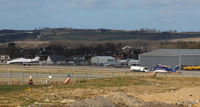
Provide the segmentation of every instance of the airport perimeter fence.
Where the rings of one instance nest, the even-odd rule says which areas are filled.
[[[28,84],[30,77],[30,75],[32,79],[34,84],[46,84],[48,80],[49,84],[50,83],[62,84],[68,77],[68,74],[70,74],[70,81],[76,81],[85,80],[96,79],[103,78],[120,77],[137,76],[141,76],[145,74],[141,73],[137,73],[137,74],[130,72],[119,72],[115,71],[111,72],[103,72],[95,71],[97,72],[79,71],[75,71],[64,73],[46,73],[34,72],[28,73],[30,72],[26,72],[20,71],[22,72],[15,72],[11,71],[7,73],[1,73],[0,80],[0,85],[23,85]]]
[[[49,67],[51,68],[39,67],[25,67],[27,68],[22,67],[18,67],[12,68],[13,67],[8,67],[6,71],[2,72],[1,66],[0,69],[0,85],[27,85],[31,75],[33,82],[33,84],[49,84],[47,83],[56,84],[63,84],[64,81],[68,78],[68,74],[70,74],[70,80],[76,82],[74,81],[86,80],[102,78],[120,77],[124,77],[124,78],[128,77],[132,77],[143,76],[141,77],[150,76],[155,76],[155,74],[153,73],[134,72],[130,72],[128,68],[123,69],[117,68],[111,68],[93,67],[89,67],[89,69],[86,67],[79,68],[73,67],[69,68]],[[179,73],[156,73],[156,77],[200,77],[200,72],[196,71],[190,71],[192,72],[186,71],[179,71]]]

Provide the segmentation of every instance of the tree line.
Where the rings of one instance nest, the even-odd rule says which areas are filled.
[[[43,47],[37,46],[39,47],[31,48],[25,48],[19,47],[14,43],[11,42],[6,45],[8,46],[1,46],[0,49],[1,49],[0,54],[9,55],[10,55],[11,58],[24,57],[32,58],[36,55],[40,56],[57,55],[61,55],[66,57],[77,56],[83,56],[87,57],[98,56],[119,56],[123,55],[126,58],[130,57],[135,58],[137,58],[138,54],[149,51],[162,48],[173,49],[200,49],[200,42],[184,42],[179,41],[175,42],[169,41],[141,41],[113,42],[98,43],[82,44],[75,43],[71,42],[67,45],[68,42],[61,41],[57,42],[52,42],[47,45],[48,46]],[[129,51],[123,52],[122,47],[127,46],[132,46],[132,47],[131,51]]]

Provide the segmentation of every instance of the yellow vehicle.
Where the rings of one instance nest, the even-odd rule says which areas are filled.
[[[200,70],[200,66],[187,66],[182,69],[186,70]]]

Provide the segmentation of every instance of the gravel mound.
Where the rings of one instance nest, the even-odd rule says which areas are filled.
[[[122,106],[135,107],[139,107],[145,104],[142,100],[139,99],[134,97],[135,96],[129,96],[128,94],[121,92],[117,92],[113,93],[106,97],[107,98],[112,101],[112,102],[118,106]]]
[[[71,107],[183,107],[181,106],[172,104],[168,104],[164,103],[154,102],[148,103],[141,100],[133,96],[129,96],[128,94],[120,92],[117,92],[113,93],[107,96],[100,96],[93,98],[89,98],[91,99],[87,98],[82,100],[75,101],[75,102],[68,105],[66,106]]]
[[[140,107],[184,107],[186,106],[180,105],[170,104],[158,102],[149,102],[151,103],[146,103]]]
[[[86,99],[77,101],[67,106],[72,107],[116,107],[115,104],[114,104],[109,100],[106,98],[102,96],[99,96],[91,99],[87,98]]]

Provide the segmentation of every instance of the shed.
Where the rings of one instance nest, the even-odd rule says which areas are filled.
[[[159,64],[168,65],[174,68],[178,65],[184,66],[193,65],[200,65],[200,49],[157,49],[159,50],[155,50],[141,54],[139,56],[139,61],[141,65],[152,68],[153,67]]]
[[[94,65],[101,65],[102,66],[106,64],[111,64],[115,62],[115,58],[111,56],[94,56],[96,57],[92,57],[91,60],[91,64]]]

